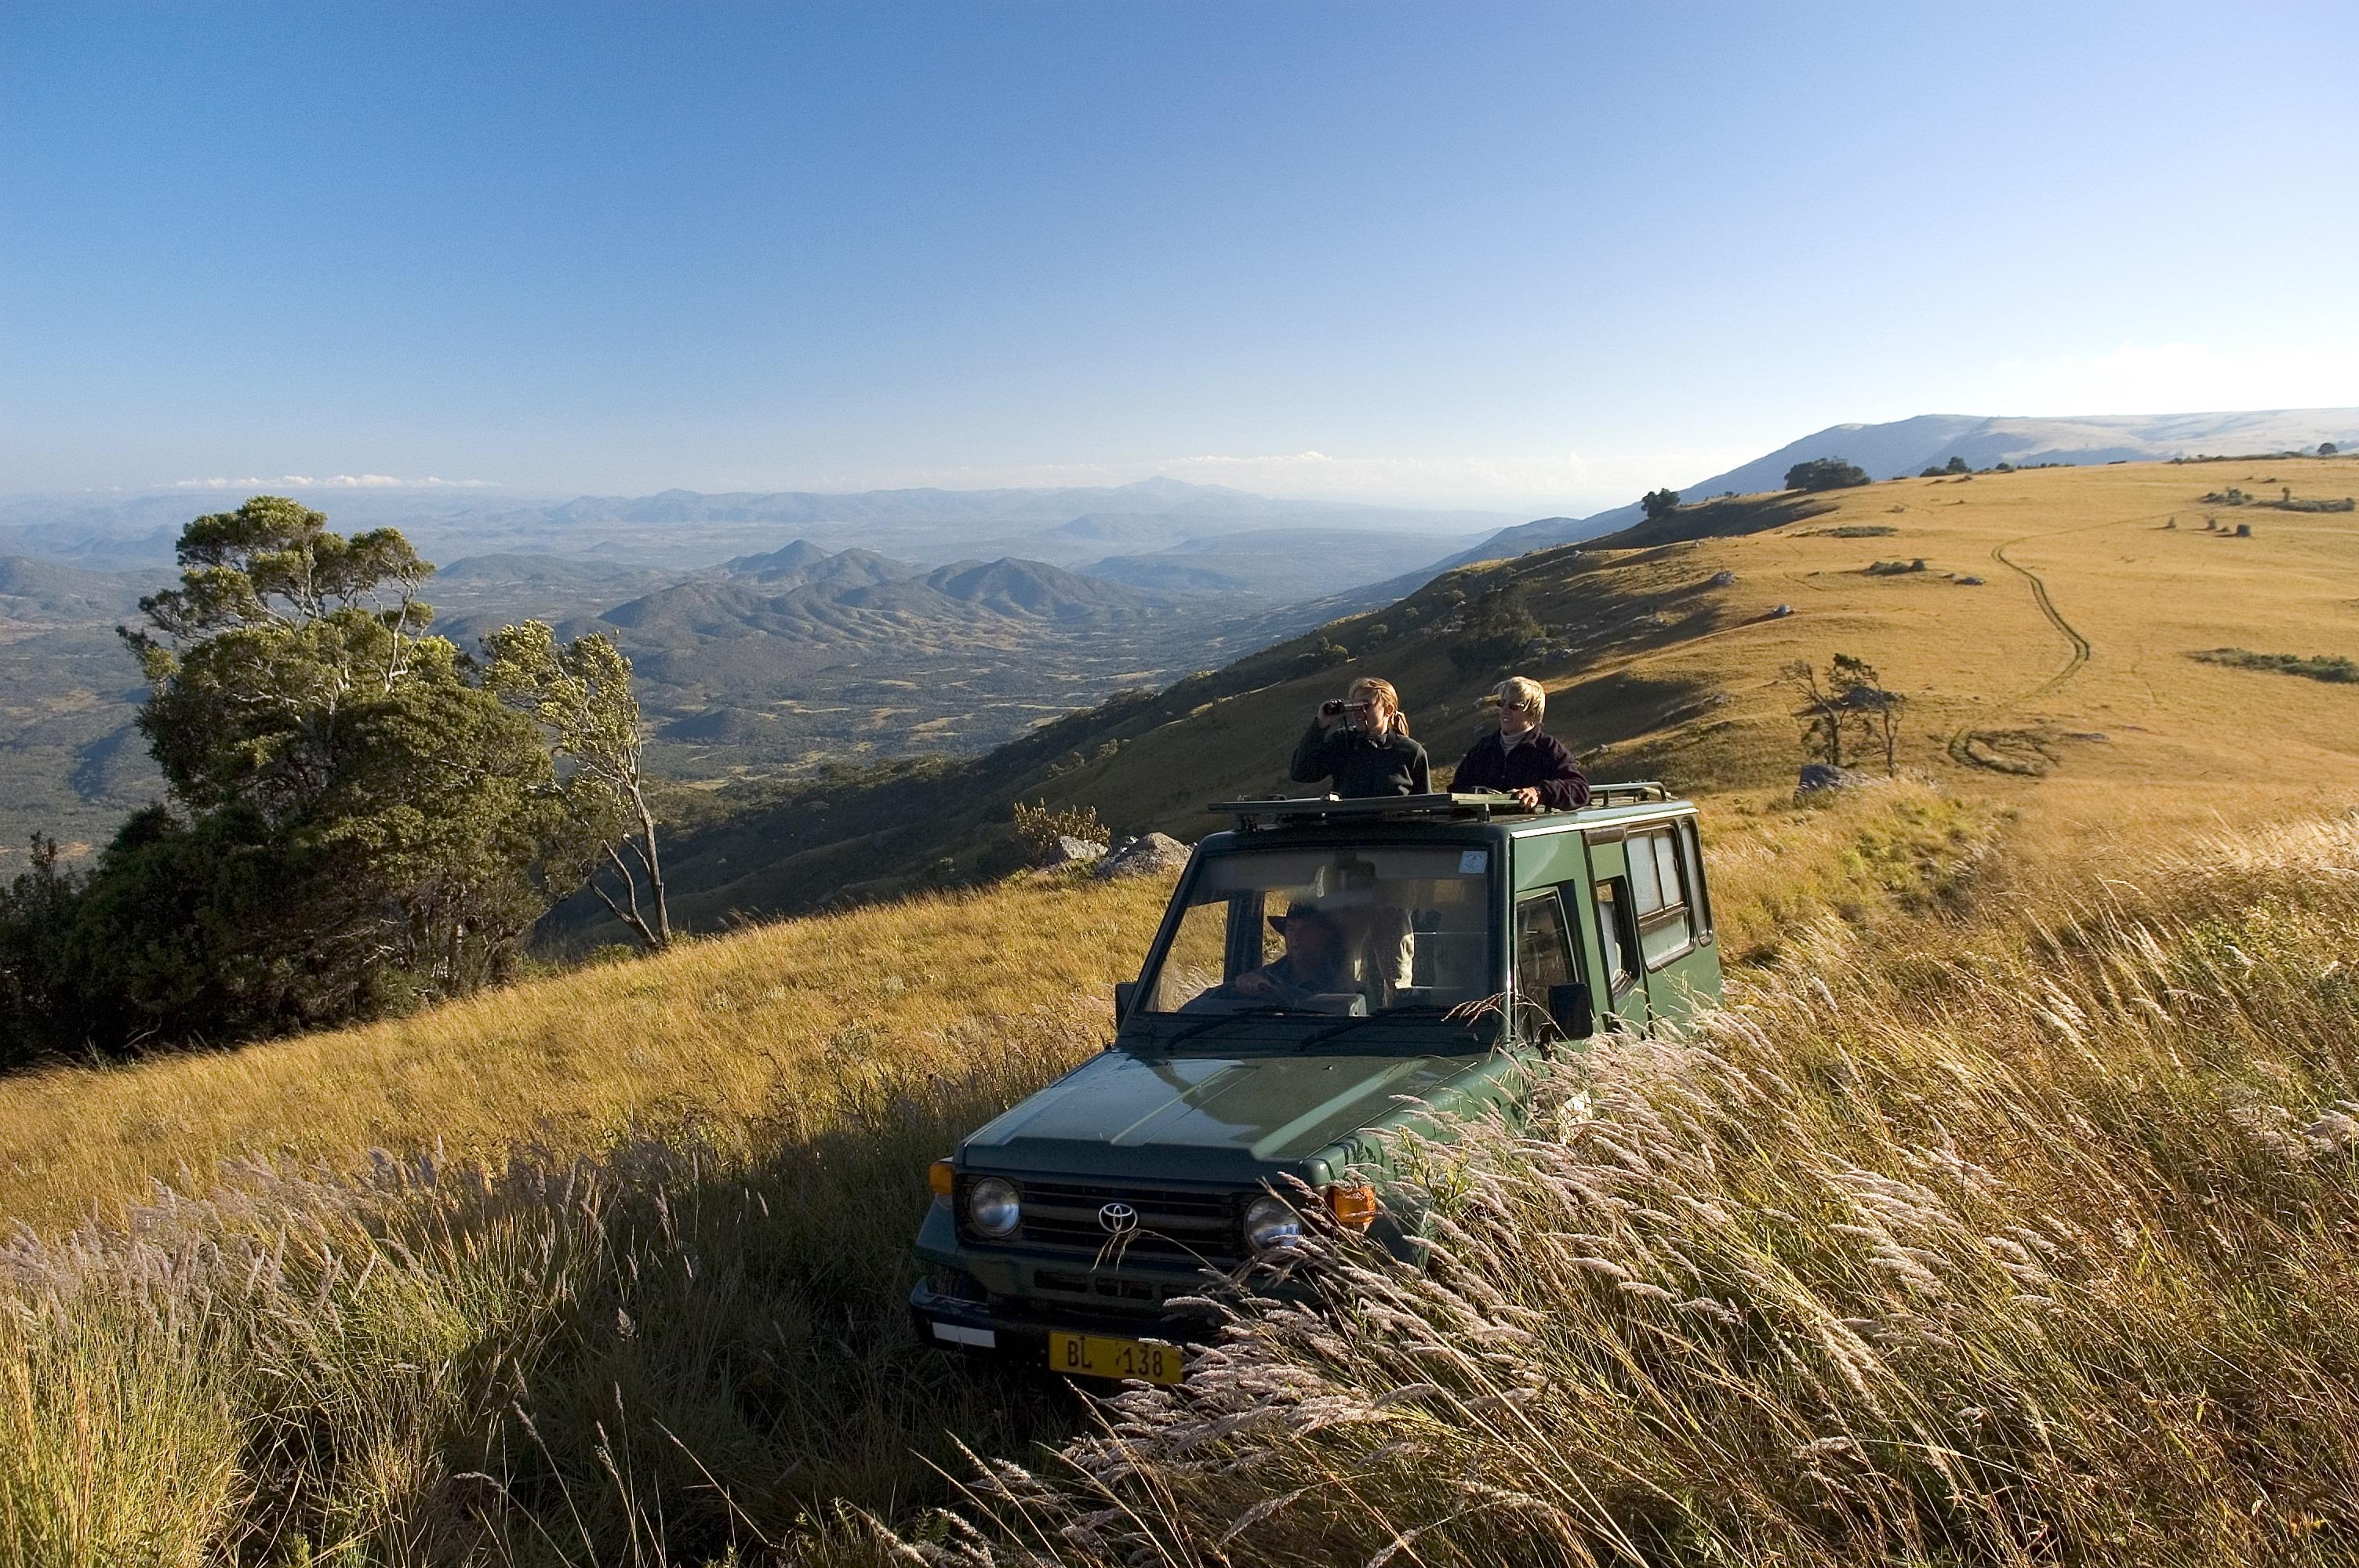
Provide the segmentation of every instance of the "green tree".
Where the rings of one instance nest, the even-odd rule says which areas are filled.
[[[2337,455],[2339,449],[2336,443],[2330,441],[2324,441],[2320,444],[2316,451],[2320,457],[2329,457]]]
[[[540,725],[567,772],[558,791],[577,842],[595,857],[581,867],[581,877],[614,916],[654,951],[667,947],[672,938],[654,816],[644,791],[640,711],[633,691],[629,661],[601,633],[588,633],[560,648],[549,627],[537,620],[504,628],[484,640],[487,687]],[[622,884],[619,900],[597,881],[601,869],[614,871]],[[647,889],[647,906],[642,909],[641,881]],[[623,858],[626,847],[637,867]]]
[[[243,801],[274,817],[302,810],[330,784],[347,712],[353,705],[386,697],[407,680],[449,681],[456,651],[445,640],[422,638],[433,612],[416,594],[431,569],[396,530],[381,528],[348,540],[326,530],[326,516],[285,498],[258,495],[234,513],[200,516],[184,529],[178,546],[182,585],[140,600],[146,628],[122,633],[140,659],[152,693],[137,721],[176,795],[200,812]]]
[[[1642,499],[1641,503],[1644,515],[1647,520],[1657,520],[1669,515],[1680,505],[1680,495],[1668,487],[1647,493]]]
[[[1846,741],[1882,749],[1889,773],[1897,769],[1897,742],[1905,698],[1884,688],[1875,665],[1851,654],[1836,654],[1822,674],[1806,661],[1793,661],[1780,670],[1781,680],[1797,700],[1791,714],[1798,721],[1804,755],[1839,769],[1845,765]]]
[[[43,1051],[66,1051],[74,1048],[73,1022],[81,999],[74,984],[68,944],[81,895],[80,880],[62,867],[57,841],[36,835],[32,839],[29,868],[0,886],[0,1066],[15,1065]]]
[[[1864,485],[1872,481],[1866,472],[1856,465],[1840,458],[1829,457],[1806,460],[1791,466],[1785,476],[1785,488],[1790,490],[1821,491]]]
[[[1897,776],[1897,744],[1907,697],[1884,687],[1880,674],[1871,663],[1850,655],[1836,654],[1829,666],[1829,687],[1864,742],[1881,750],[1888,776]]]
[[[1464,611],[1461,636],[1450,646],[1450,658],[1462,675],[1473,675],[1496,670],[1516,658],[1532,641],[1545,635],[1545,628],[1524,606],[1518,586],[1511,582],[1490,588],[1469,604]]]
[[[410,1000],[459,994],[505,976],[548,900],[546,871],[569,854],[549,757],[531,722],[472,681],[470,667],[449,640],[427,634],[432,613],[418,593],[432,568],[391,528],[345,538],[328,530],[324,515],[284,498],[263,496],[188,524],[179,540],[180,585],[141,600],[144,627],[125,633],[151,684],[139,720],[179,810],[141,813],[116,837],[80,896],[71,939],[86,1011],[116,1047],[146,1038],[230,1039],[368,1016]]]

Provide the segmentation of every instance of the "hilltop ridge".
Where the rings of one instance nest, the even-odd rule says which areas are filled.
[[[2359,407],[2137,416],[2028,417],[1931,414],[1882,423],[1843,423],[1823,428],[1725,471],[1673,487],[1692,501],[1778,490],[1792,465],[1816,458],[1839,457],[1859,465],[1875,480],[1908,477],[1958,457],[1973,469],[2062,464],[2078,466],[2288,450],[2312,451],[2323,441],[2347,449],[2359,444]],[[1547,518],[1508,528],[1442,563],[1446,566],[1501,557],[1599,535],[1635,522],[1643,514],[1638,503],[1579,518]]]

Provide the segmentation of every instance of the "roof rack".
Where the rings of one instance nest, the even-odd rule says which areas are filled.
[[[1211,803],[1206,809],[1215,814],[1235,816],[1243,827],[1331,819],[1386,820],[1451,818],[1487,819],[1495,811],[1523,814],[1522,805],[1511,796],[1485,792],[1473,792],[1344,798],[1332,794],[1323,796],[1236,800]]]
[[[1658,781],[1635,781],[1631,782],[1592,785],[1590,804],[1593,807],[1646,804],[1669,801],[1672,796],[1667,785]]]
[[[1487,820],[1495,815],[1536,816],[1512,795],[1487,791],[1344,798],[1332,794],[1321,796],[1233,800],[1208,804],[1208,812],[1235,816],[1241,828],[1339,820]],[[1673,797],[1666,785],[1655,780],[1593,785],[1588,809],[1669,802]]]

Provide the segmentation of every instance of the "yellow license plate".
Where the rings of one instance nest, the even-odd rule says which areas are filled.
[[[1053,1332],[1048,1336],[1050,1368],[1065,1374],[1109,1379],[1138,1379],[1163,1384],[1178,1384],[1181,1379],[1182,1356],[1177,1347],[1126,1339]]]

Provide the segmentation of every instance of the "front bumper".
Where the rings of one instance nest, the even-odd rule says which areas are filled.
[[[1098,1311],[1022,1298],[992,1297],[981,1300],[937,1290],[929,1281],[922,1279],[913,1287],[908,1303],[919,1339],[938,1348],[989,1354],[1015,1362],[1046,1368],[1049,1364],[1049,1335],[1057,1331],[1188,1345],[1208,1343],[1217,1329],[1217,1319],[1203,1314]]]

